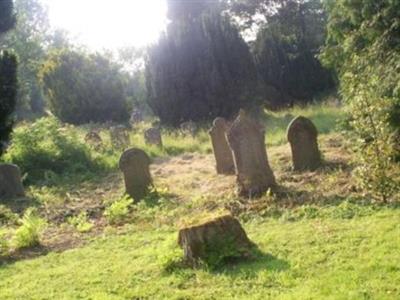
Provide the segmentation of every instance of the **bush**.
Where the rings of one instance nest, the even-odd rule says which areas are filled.
[[[22,169],[23,173],[29,173],[25,182],[30,183],[41,181],[45,181],[50,184],[57,179],[57,175],[61,175],[64,177],[86,174],[93,172],[97,173],[106,169],[106,164],[102,161],[100,157],[94,157],[88,146],[80,142],[77,133],[73,127],[62,127],[59,121],[54,118],[43,118],[30,125],[22,125],[17,128],[13,135],[13,142],[7,153],[4,157],[5,160],[16,164]]]
[[[31,209],[28,209],[20,220],[21,225],[15,232],[13,239],[13,243],[16,249],[22,248],[26,248],[35,246],[40,244],[40,236],[46,225],[46,222],[36,214],[35,210]]]
[[[44,64],[40,72],[40,80],[51,111],[62,121],[74,124],[80,124],[92,122],[102,122],[111,121],[120,122],[127,121],[129,117],[126,103],[124,78],[119,66],[111,62],[105,57],[98,54],[94,55],[89,55],[75,51],[69,50],[63,50],[52,53]]]
[[[129,208],[133,203],[133,199],[132,199],[127,195],[122,198],[114,202],[108,207],[106,209],[104,213],[104,215],[107,219],[110,224],[120,224],[126,221],[129,212]]]

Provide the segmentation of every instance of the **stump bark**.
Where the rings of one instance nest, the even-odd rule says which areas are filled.
[[[24,189],[22,183],[20,170],[18,166],[11,164],[0,164],[0,200],[10,199],[17,197],[23,197],[25,193],[24,194]]]
[[[184,251],[184,258],[185,262],[192,266],[196,266],[202,262],[208,265],[215,266],[227,259],[232,258],[248,257],[251,253],[251,249],[255,246],[248,238],[239,221],[230,215],[225,215],[199,225],[184,228],[179,231],[178,243]]]

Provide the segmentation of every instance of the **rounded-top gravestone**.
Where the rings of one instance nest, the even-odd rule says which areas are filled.
[[[162,139],[160,130],[157,128],[148,128],[144,133],[145,143],[151,145],[157,145],[158,147],[162,147]]]
[[[244,110],[240,110],[239,116],[236,119],[228,132],[227,137],[230,146],[233,152],[237,179],[238,191],[238,195],[248,197],[259,196],[270,188],[273,188],[276,184],[274,175],[269,165],[266,151],[264,131],[260,124],[251,118]]]
[[[321,157],[320,152],[318,148],[318,144],[317,140],[318,132],[315,126],[312,121],[302,116],[299,116],[292,120],[288,127],[287,134],[287,138],[289,142],[291,147],[293,166],[294,170],[302,171],[303,170],[314,170],[321,165]]]
[[[142,150],[137,148],[132,148],[125,151],[122,155],[119,162],[119,169],[123,172],[124,176],[125,185],[126,191],[135,201],[139,201],[147,195],[149,188],[152,184],[152,180],[149,168],[150,163],[150,159],[146,153]]]
[[[216,162],[216,169],[218,174],[234,174],[234,163],[233,158],[232,151],[227,141],[226,135],[227,129],[228,131],[229,126],[224,118],[218,117],[213,121],[213,127],[209,131],[213,148],[213,150]]]
[[[24,196],[24,189],[22,183],[20,170],[18,166],[11,164],[0,164],[0,200],[11,199],[11,198],[20,197]]]

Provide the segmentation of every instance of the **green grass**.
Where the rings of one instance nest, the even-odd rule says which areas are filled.
[[[0,267],[0,299],[233,299],[399,299],[400,295],[400,225],[398,208],[382,208],[351,218],[342,218],[340,214],[332,214],[328,217],[302,218],[295,221],[256,218],[243,224],[249,236],[259,247],[262,252],[254,260],[227,266],[217,271],[182,269],[178,268],[170,272],[165,271],[166,263],[181,253],[176,244],[177,230],[171,227],[141,228],[131,224],[123,235],[111,234],[95,240],[86,246],[61,253],[52,253],[39,258],[7,264]]]

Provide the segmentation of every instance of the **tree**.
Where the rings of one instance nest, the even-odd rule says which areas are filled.
[[[400,59],[400,2],[388,0],[376,1],[371,0],[355,1],[337,0],[339,1],[326,1],[326,8],[329,14],[328,23],[328,34],[325,47],[321,57],[327,66],[335,67],[340,83],[341,92],[348,106],[349,112],[352,119],[351,123],[355,137],[357,156],[359,164],[358,174],[363,187],[378,196],[384,201],[388,201],[391,195],[398,190],[400,177],[394,162],[392,158],[400,157],[400,67],[398,63]]]
[[[126,105],[124,80],[122,77],[120,66],[112,62],[105,57],[99,54],[87,54],[69,49],[55,50],[47,59],[39,73],[41,85],[48,102],[50,110],[62,121],[74,124],[79,124],[91,122],[103,122],[110,121],[120,122],[128,120],[128,111]]]
[[[7,51],[1,49],[0,54],[0,156],[4,150],[4,143],[8,141],[12,128],[14,122],[13,115],[16,103],[17,83],[17,77],[16,73],[17,65],[16,56]],[[15,23],[15,17],[13,7],[13,0],[0,1],[0,37],[4,33],[12,28]]]
[[[295,102],[303,102],[312,100],[315,95],[322,92],[334,88],[333,74],[322,66],[317,57],[320,49],[324,43],[326,20],[325,13],[319,0],[309,0],[307,1],[284,1],[271,13],[267,17],[267,22],[258,33],[253,49],[262,89],[262,94],[272,107],[283,106]]]
[[[170,1],[169,3],[169,15],[171,22],[157,44],[149,49],[146,65],[146,79],[149,105],[163,123],[176,126],[181,122],[190,120],[194,121],[209,120],[218,116],[229,117],[236,113],[242,107],[252,106],[251,98],[256,82],[255,68],[252,57],[246,44],[240,36],[238,31],[231,23],[228,17],[222,16],[217,2],[181,1]]]
[[[8,33],[0,43],[4,47],[12,50],[18,57],[18,80],[20,84],[18,92],[17,109],[17,114],[20,119],[32,113],[38,114],[42,114],[44,109],[44,103],[40,88],[38,83],[37,76],[39,68],[45,57],[46,50],[44,45],[49,44],[49,23],[46,9],[42,5],[38,0],[15,0],[15,9],[17,13],[17,22],[14,30]]]

